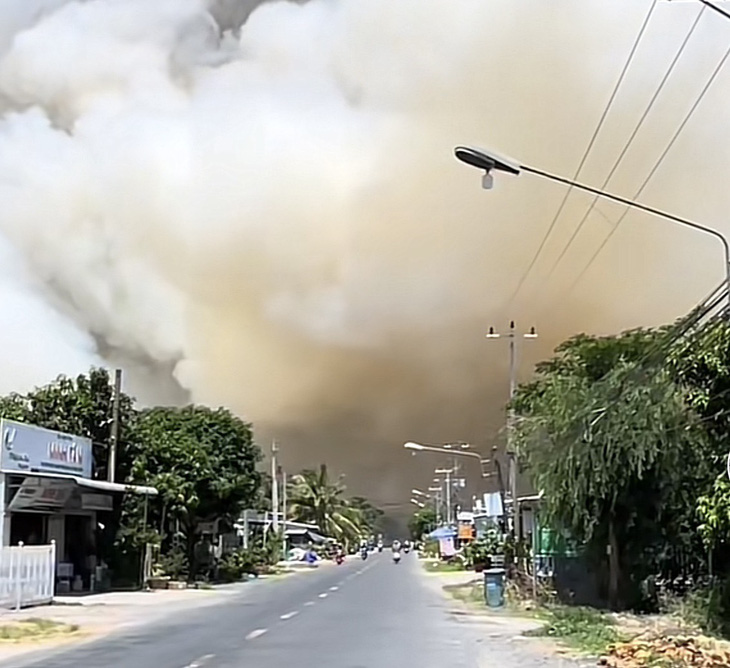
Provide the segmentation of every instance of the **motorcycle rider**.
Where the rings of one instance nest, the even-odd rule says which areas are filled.
[[[393,559],[396,564],[400,561],[401,557],[401,545],[398,540],[394,540],[392,544]]]

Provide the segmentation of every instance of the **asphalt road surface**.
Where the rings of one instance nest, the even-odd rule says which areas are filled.
[[[484,629],[465,623],[449,612],[449,603],[439,591],[428,585],[414,554],[407,555],[399,565],[393,563],[389,553],[371,555],[367,560],[353,559],[340,566],[328,565],[311,572],[277,580],[266,580],[246,586],[241,594],[218,605],[171,614],[165,621],[139,626],[55,653],[46,652],[0,663],[1,667],[88,668],[281,668],[300,665],[322,668],[379,668],[398,665],[425,668],[477,668],[489,665],[502,668],[513,664],[513,651],[502,641],[495,639],[493,662],[484,663]],[[528,665],[524,657],[514,656],[514,667]],[[541,660],[531,665],[546,666]]]

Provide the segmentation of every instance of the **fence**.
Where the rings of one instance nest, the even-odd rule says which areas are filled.
[[[55,575],[55,542],[50,545],[38,546],[6,546],[0,547],[0,607],[9,607],[17,609],[27,606],[49,603],[53,600]]]

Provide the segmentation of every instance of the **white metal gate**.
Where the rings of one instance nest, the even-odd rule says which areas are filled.
[[[37,546],[0,546],[0,606],[16,608],[47,603],[53,601],[56,562],[55,543],[49,545]]]

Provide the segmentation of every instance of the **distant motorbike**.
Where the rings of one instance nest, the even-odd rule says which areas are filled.
[[[366,560],[368,556],[368,552],[367,549],[362,549],[360,553],[361,557],[362,560]]]
[[[344,561],[344,555],[340,553],[338,553],[335,558],[336,563],[337,565],[341,565]]]
[[[409,545],[404,547],[404,551],[407,555],[409,553],[410,549]]]
[[[401,556],[400,552],[395,552],[393,555],[393,560],[395,564],[398,564],[400,562]]]

